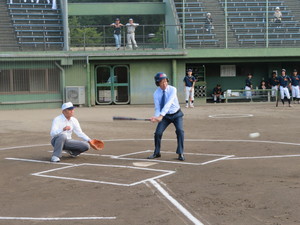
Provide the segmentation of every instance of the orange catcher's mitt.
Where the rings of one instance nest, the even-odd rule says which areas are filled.
[[[104,148],[104,142],[100,140],[96,139],[91,139],[89,143],[91,147],[95,150],[103,150]]]

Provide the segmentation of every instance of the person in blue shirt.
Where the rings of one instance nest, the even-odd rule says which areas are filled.
[[[218,85],[213,89],[213,95],[212,93],[213,97],[214,103],[218,103],[216,102],[220,103],[222,100],[222,98],[223,92],[220,84],[216,84]]]
[[[271,77],[272,78],[270,78],[268,83],[270,88],[272,89],[271,96],[274,97],[275,97],[278,90],[278,86],[279,82],[278,79],[277,74],[276,72],[272,72]]]
[[[245,90],[247,90],[246,93],[246,98],[248,99],[252,97],[252,93],[251,90],[253,89],[252,80],[251,81],[252,77],[252,75],[253,74],[249,73],[245,82]]]
[[[196,78],[191,74],[193,73],[192,69],[189,69],[186,76],[185,76],[183,80],[185,88],[185,95],[186,107],[187,109],[190,105],[191,108],[194,108],[194,87],[196,82]],[[190,100],[190,104],[189,102]]]
[[[286,75],[286,70],[284,69],[282,69],[282,73],[281,76],[278,77],[279,84],[279,88],[281,97],[281,100],[284,106],[284,97],[286,96],[288,101],[289,107],[291,107],[290,102],[290,95],[288,87],[290,86],[291,79],[290,77]]]
[[[121,30],[122,26],[124,26],[121,22],[120,24],[120,20],[121,19],[117,18],[115,19],[115,23],[112,23],[111,26],[114,27],[114,32],[113,32],[115,40],[116,48],[118,50],[120,49],[121,45]]]
[[[298,73],[296,69],[293,70],[293,75],[291,77],[292,92],[292,96],[294,101],[294,103],[298,102],[299,105],[300,101],[300,94],[299,87],[300,75],[298,75]]]
[[[169,80],[166,74],[162,72],[158,72],[154,77],[155,83],[158,87],[154,93],[153,97],[154,99],[155,112],[154,116],[150,119],[153,123],[157,122],[158,124],[154,135],[155,149],[153,154],[148,157],[148,159],[152,159],[161,157],[160,151],[161,145],[161,141],[163,133],[168,126],[173,123],[176,129],[177,141],[177,148],[178,160],[183,161],[185,160],[184,153],[184,141],[183,118],[184,115],[180,108],[180,107],[177,95],[177,89],[169,84]]]

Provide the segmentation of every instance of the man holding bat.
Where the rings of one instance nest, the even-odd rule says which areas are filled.
[[[172,123],[173,123],[176,129],[177,141],[177,149],[176,153],[178,154],[178,160],[183,161],[185,160],[184,154],[184,141],[183,118],[183,112],[181,111],[177,95],[177,89],[174,87],[168,84],[169,80],[165,73],[159,72],[154,76],[155,83],[158,87],[154,93],[153,98],[154,96],[155,114],[151,119],[150,118],[151,122],[158,122],[158,124],[154,135],[155,147],[154,153],[147,159],[152,159],[161,157],[160,151],[161,143],[162,136],[165,129]]]

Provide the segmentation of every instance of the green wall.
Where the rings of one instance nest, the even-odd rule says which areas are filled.
[[[76,15],[76,16],[87,15],[102,15],[100,16],[109,15],[132,15],[130,16],[139,15],[155,15],[159,14],[164,15],[165,13],[165,3],[158,3],[142,2],[144,3],[129,2],[123,3],[119,2],[117,3],[68,3],[69,12],[69,16]]]

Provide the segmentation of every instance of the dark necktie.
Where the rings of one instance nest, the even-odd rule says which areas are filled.
[[[165,91],[163,91],[163,93],[160,104],[160,110],[162,110],[165,104]]]

